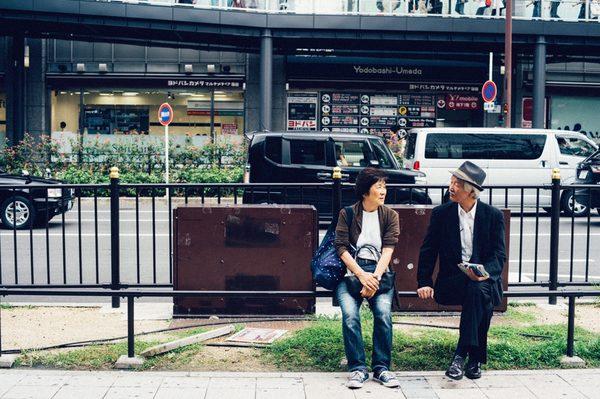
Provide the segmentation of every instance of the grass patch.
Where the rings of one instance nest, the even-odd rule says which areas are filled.
[[[537,319],[535,315],[526,311],[518,310],[518,307],[508,307],[508,308],[504,316],[508,318],[517,322],[524,323],[535,323]]]
[[[560,367],[560,359],[566,352],[566,326],[562,325],[511,327],[495,327],[490,330],[488,350],[489,356],[488,369],[539,369]],[[344,371],[340,363],[344,355],[341,321],[319,320],[309,327],[299,331],[289,337],[277,342],[265,350],[264,355],[278,367],[285,370]],[[433,329],[417,329],[410,333],[394,331],[392,358],[392,369],[397,370],[439,370],[445,368],[454,351],[458,336],[456,331]],[[600,335],[593,334],[578,327],[576,333],[575,351],[591,368],[600,365]],[[372,321],[363,319],[363,334],[368,364],[372,350]]]
[[[12,304],[4,303],[0,303],[0,310],[7,310],[14,309],[14,306],[10,305]]]

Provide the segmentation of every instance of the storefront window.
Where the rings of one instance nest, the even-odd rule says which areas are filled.
[[[59,90],[54,92],[52,108],[52,127],[53,135],[73,136],[82,133],[84,137],[100,135],[112,140],[111,136],[142,135],[162,137],[164,130],[157,117],[158,107],[166,101],[174,108],[174,119],[168,131],[174,142],[192,141],[194,144],[201,145],[211,141],[240,143],[243,139],[244,125],[244,92],[226,91],[191,91],[176,90],[166,91],[159,91],[100,89],[91,90],[84,89],[82,102],[79,91]],[[214,95],[214,106],[211,113],[211,95]],[[84,112],[80,128],[80,111]]]

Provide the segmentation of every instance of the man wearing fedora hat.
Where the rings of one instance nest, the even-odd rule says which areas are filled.
[[[486,174],[481,168],[467,160],[457,170],[449,172],[452,174],[449,189],[450,202],[435,207],[432,211],[430,222],[426,236],[421,247],[418,268],[418,296],[423,299],[433,298],[437,303],[444,305],[461,305],[460,334],[456,350],[446,374],[450,378],[457,380],[465,376],[472,379],[481,378],[481,364],[487,362],[487,335],[493,313],[493,307],[499,305],[502,299],[502,283],[501,276],[506,256],[504,237],[505,232],[503,215],[500,210],[478,200]],[[466,275],[458,266],[462,262],[483,264],[490,277],[480,277],[468,268]],[[434,285],[432,277],[437,258],[439,258],[438,276]]]

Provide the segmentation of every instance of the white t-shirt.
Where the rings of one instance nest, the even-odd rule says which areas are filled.
[[[371,245],[377,249],[380,254],[381,252],[382,244],[380,227],[379,223],[378,210],[370,212],[363,211],[362,218],[362,229],[357,242],[357,248],[366,245]],[[367,249],[361,249],[358,255],[359,258],[366,259],[370,259],[376,261],[378,260],[372,252]]]

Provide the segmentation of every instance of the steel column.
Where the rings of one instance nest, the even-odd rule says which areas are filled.
[[[272,112],[273,75],[273,47],[271,29],[264,29],[261,36],[260,59],[260,121],[259,119],[260,130],[271,130]]]
[[[544,36],[538,36],[536,43],[533,77],[533,122],[532,124],[533,128],[538,128],[542,129],[545,128],[545,89],[546,75],[545,71],[546,65],[546,42]]]

